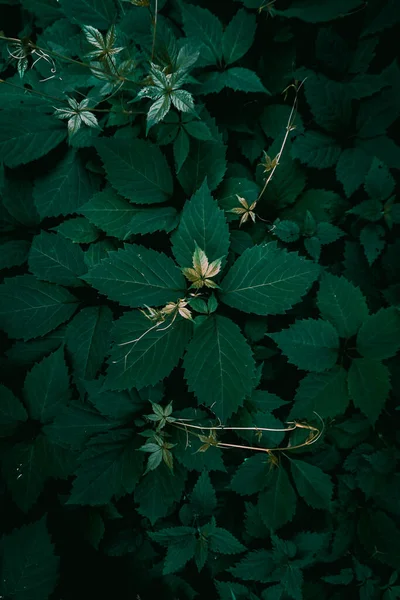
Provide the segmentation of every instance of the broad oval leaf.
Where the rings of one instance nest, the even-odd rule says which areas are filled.
[[[147,305],[152,306],[159,306],[178,299],[183,294],[186,287],[185,280],[181,272],[171,258],[154,250],[132,244],[112,253],[92,268],[83,278],[101,292],[123,305],[135,308]]]
[[[87,271],[87,267],[84,260],[84,253],[80,246],[74,243],[60,234],[47,233],[46,231],[42,231],[39,235],[34,237],[30,251],[28,262],[30,271],[41,280],[72,287],[82,285],[82,280],[78,277]]]
[[[333,492],[333,485],[330,476],[325,473],[318,467],[301,460],[296,459],[291,461],[291,473],[298,492],[307,504],[313,508],[329,510],[331,505],[331,501]]]
[[[65,289],[56,285],[39,281],[33,275],[25,275],[7,279],[0,287],[0,324],[10,337],[21,338],[25,340],[44,335],[70,318],[76,309],[77,299]]]
[[[193,254],[197,244],[205,253],[210,263],[227,255],[229,248],[229,229],[223,212],[211,195],[206,180],[200,188],[185,205],[182,212],[179,225],[172,237],[173,253],[178,263],[183,267],[191,266]]]
[[[111,184],[121,195],[135,203],[142,204],[148,204],[164,202],[172,194],[173,184],[170,170],[166,160],[160,149],[151,143],[140,139],[103,139],[96,141],[96,148],[104,164],[108,179]]]
[[[244,251],[234,264],[221,283],[222,292],[220,296],[222,301],[228,305],[248,313],[254,313],[259,315],[282,314],[288,310],[304,296],[318,276],[320,270],[318,265],[313,262],[301,257],[295,252],[291,252],[278,248],[275,242],[267,244],[255,246]]]
[[[394,307],[380,309],[377,313],[368,317],[364,322],[359,331],[357,337],[357,349],[364,358],[379,359],[385,359],[394,356],[398,351],[400,347],[400,314],[398,309]]]
[[[133,311],[125,314],[115,323],[113,338],[115,342],[112,351],[106,381],[107,388],[115,390],[129,389],[134,387],[139,389],[149,385],[153,385],[168,375],[177,364],[184,351],[192,332],[192,324],[188,321],[178,317],[172,325],[168,321],[157,326],[138,311]]]
[[[250,348],[247,343],[238,326],[229,319],[218,315],[213,315],[198,326],[190,343],[184,359],[185,374],[190,390],[196,394],[198,402],[212,407],[215,414],[223,421],[230,417],[243,403],[244,399],[252,392],[255,365]]]
[[[377,360],[364,358],[353,359],[348,375],[348,382],[349,392],[354,404],[368,419],[370,423],[374,425],[383,409],[391,388],[390,377],[390,372],[387,366]]]

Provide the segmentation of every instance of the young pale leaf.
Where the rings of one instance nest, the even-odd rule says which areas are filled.
[[[0,324],[10,337],[21,338],[25,341],[48,333],[70,318],[77,308],[77,299],[63,288],[55,285],[38,281],[33,275],[24,275],[7,279],[0,287]]]
[[[217,203],[211,195],[205,180],[199,190],[186,202],[180,218],[179,226],[172,236],[172,247],[174,255],[179,265],[187,268],[192,262],[192,258],[197,244],[205,253],[210,263],[211,262],[227,255],[229,248],[229,231],[224,214],[219,208]]]
[[[109,389],[129,389],[135,387],[139,389],[149,385],[153,385],[168,375],[177,364],[183,353],[192,333],[192,326],[189,321],[178,317],[169,328],[170,321],[162,322],[158,327],[138,311],[131,311],[122,316],[115,324],[113,335],[115,343],[112,349],[106,382]]]
[[[264,523],[269,530],[274,531],[278,529],[293,519],[296,509],[296,504],[297,498],[285,469],[280,464],[277,468],[272,465],[265,482],[265,490],[259,494],[258,501],[258,506],[259,512]]]
[[[304,370],[319,372],[324,371],[334,366],[338,358],[339,342],[339,337],[334,327],[328,321],[309,319],[305,319],[297,321],[287,329],[277,333],[267,335],[275,341],[281,350],[287,357],[289,362]]]
[[[184,359],[185,374],[190,390],[196,394],[199,403],[203,403],[207,406],[213,406],[213,410],[223,423],[242,405],[245,398],[252,391],[255,365],[250,348],[247,343],[238,326],[226,317],[212,315],[196,328]]]
[[[359,358],[353,360],[349,370],[348,379],[349,394],[352,399],[354,404],[368,419],[372,425],[374,425],[383,409],[391,388],[390,379],[390,370],[378,360],[366,358]]]
[[[296,392],[292,409],[289,416],[290,419],[296,419],[301,418],[306,419],[313,415],[314,410],[323,418],[333,417],[344,414],[349,404],[349,398],[347,386],[347,372],[342,367],[336,366],[327,372],[323,373],[309,373],[301,380]]]
[[[304,461],[295,459],[291,461],[291,471],[293,479],[299,494],[307,504],[313,508],[326,510],[330,510],[331,502],[333,491],[333,485],[330,477],[319,468]]]
[[[222,44],[223,54],[226,64],[230,64],[235,62],[245,55],[250,48],[253,42],[256,29],[256,20],[255,15],[249,13],[243,9],[240,9],[232,19],[226,28],[223,35]]]
[[[393,307],[379,309],[377,313],[368,317],[361,326],[357,336],[357,349],[363,357],[373,359],[385,359],[394,356],[398,351],[400,347],[400,315],[399,310]]]
[[[66,335],[66,345],[70,355],[75,374],[79,379],[86,380],[94,379],[109,349],[110,333],[112,322],[112,311],[106,306],[101,305],[96,307],[88,307],[81,310],[72,320],[67,326]]]
[[[171,173],[166,160],[158,147],[147,141],[136,139],[129,139],[106,138],[96,141],[96,148],[104,164],[108,179],[111,184],[121,195],[135,203],[142,204],[163,203],[172,193],[172,180]]]
[[[88,282],[111,299],[116,301],[123,305],[135,308],[147,305],[152,306],[159,306],[178,299],[186,287],[184,277],[173,261],[164,254],[141,246],[131,244],[116,252],[112,252],[107,259],[103,259],[98,265],[94,266],[84,278]]]
[[[267,244],[255,246],[247,250],[238,258],[221,283],[221,300],[228,305],[248,313],[254,313],[259,315],[282,314],[288,310],[304,296],[318,276],[320,269],[315,263],[301,257],[296,252],[288,252],[277,247],[276,242]]]
[[[319,291],[317,297],[317,304],[323,318],[329,320],[335,327],[341,337],[348,338],[356,334],[358,330],[368,316],[369,312],[366,300],[359,288],[345,278],[336,276],[329,273],[325,273],[321,280]]]
[[[65,215],[77,212],[80,207],[91,198],[92,194],[98,190],[96,181],[85,168],[83,163],[78,153],[71,148],[57,166],[46,175],[37,179],[35,183],[34,192],[34,198],[35,204],[41,218]]]
[[[89,441],[83,454],[80,459],[80,465],[77,470],[68,504],[77,504],[100,505],[107,504],[114,496],[118,498],[128,493],[132,493],[142,473],[143,455],[135,449],[131,429],[121,429],[96,436]]]
[[[53,545],[46,526],[45,517],[41,520],[24,526],[5,536],[2,541],[3,562],[2,567],[2,593],[7,597],[22,600],[47,600],[55,588],[58,578],[59,558],[55,554]]]
[[[12,168],[35,160],[45,155],[61,143],[66,138],[66,128],[58,121],[53,117],[44,114],[34,113],[24,110],[13,109],[9,111],[6,110],[2,111],[0,123],[0,154],[5,165]]]
[[[69,384],[69,376],[64,357],[64,349],[62,347],[35,365],[26,377],[24,385],[24,397],[30,418],[40,421],[41,423],[45,423],[55,417],[60,407],[66,404],[70,398],[71,390]]]
[[[84,259],[84,253],[82,249],[71,241],[59,234],[54,234],[43,231],[39,235],[34,237],[30,251],[28,263],[30,271],[39,279],[53,283],[74,287],[82,284],[82,280],[78,277],[88,271]]]

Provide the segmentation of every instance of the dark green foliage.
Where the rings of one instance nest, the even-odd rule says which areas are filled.
[[[0,546],[0,599],[9,600],[187,600],[394,600],[400,597],[399,421],[400,395],[400,206],[396,187],[399,164],[400,71],[397,56],[400,14],[397,0],[69,0],[0,0],[2,19],[0,35],[0,296],[0,471],[2,500]]]

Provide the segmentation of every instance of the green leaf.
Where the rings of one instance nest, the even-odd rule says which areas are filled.
[[[41,434],[32,441],[14,444],[8,451],[3,460],[2,471],[13,499],[17,506],[24,512],[28,512],[35,503],[43,490],[45,482],[49,474],[49,463],[51,459],[49,452],[49,444],[46,436]]]
[[[140,389],[148,385],[153,385],[167,376],[178,363],[192,334],[192,324],[179,316],[169,328],[167,323],[163,323],[150,331],[148,330],[155,325],[138,311],[131,311],[122,316],[115,324],[113,335],[115,343],[112,349],[109,367],[107,374],[107,386],[111,389],[129,389],[133,387]]]
[[[292,157],[299,160],[302,163],[314,168],[321,169],[332,167],[336,165],[341,153],[341,148],[335,140],[329,136],[317,131],[309,130],[302,135],[297,136],[292,145]]]
[[[5,181],[2,201],[9,214],[19,223],[25,227],[34,227],[39,223],[40,219],[34,203],[32,199],[33,186],[30,181],[22,179],[11,179]],[[13,230],[15,227],[14,223]]]
[[[71,357],[72,366],[76,375],[79,379],[87,380],[94,379],[102,364],[105,357],[108,352],[110,340],[110,333],[112,322],[112,311],[106,306],[84,308],[78,313],[67,326],[66,335],[66,345]]]
[[[91,269],[84,279],[101,292],[105,294],[111,299],[133,308],[147,305],[152,306],[162,305],[182,297],[183,291],[186,287],[185,280],[181,272],[172,260],[164,254],[141,246],[132,244],[112,253]]]
[[[317,226],[316,236],[321,245],[324,245],[332,243],[336,241],[345,235],[345,234],[342,230],[335,226],[330,223],[324,222],[319,222]]]
[[[196,244],[204,251],[210,263],[227,255],[229,248],[229,231],[223,211],[219,209],[218,205],[211,195],[205,180],[199,190],[185,204],[180,219],[179,226],[172,236],[172,249],[177,262],[180,266],[185,267],[191,266],[193,254],[196,248]]]
[[[345,16],[350,13],[361,4],[361,0],[327,0],[322,4],[317,0],[308,0],[304,1],[294,0],[288,9],[284,10],[274,10],[275,13],[283,17],[290,18],[297,18],[303,21],[311,23],[317,23],[330,21]]]
[[[291,460],[291,471],[293,479],[299,494],[308,505],[316,509],[330,510],[333,488],[331,478],[318,467],[301,460]]]
[[[3,537],[2,544],[3,561],[1,578],[2,584],[1,588],[6,597],[18,600],[47,600],[55,588],[58,577],[59,558],[54,553],[54,547],[46,527],[45,518],[41,520],[24,526]]]
[[[294,242],[298,240],[300,236],[300,229],[297,223],[288,220],[278,221],[273,230],[274,234],[282,241],[287,243]]]
[[[326,131],[334,133],[349,126],[351,114],[351,98],[347,91],[347,87],[345,84],[330,80],[322,75],[317,75],[311,72],[309,77],[305,80],[305,96],[314,116],[315,122]]]
[[[250,552],[238,563],[233,567],[228,570],[236,577],[245,580],[261,582],[270,582],[270,574],[273,568],[272,556],[272,552],[262,549]]]
[[[226,147],[221,143],[198,141],[193,141],[191,144],[189,154],[178,175],[178,179],[184,190],[187,195],[194,194],[201,186],[206,176],[209,188],[212,192],[221,182],[226,170]]]
[[[255,365],[250,348],[247,343],[238,326],[229,319],[218,315],[212,315],[197,327],[187,350],[184,360],[185,375],[190,390],[196,394],[199,404],[203,403],[207,406],[213,406],[213,411],[223,422],[233,414],[242,405],[245,398],[252,391]]]
[[[86,448],[80,459],[80,465],[77,470],[68,504],[77,504],[100,505],[108,503],[114,497],[118,498],[133,491],[142,473],[143,455],[135,449],[134,440],[131,430],[122,429],[98,435],[87,443]]]
[[[396,308],[390,307],[381,309],[376,313],[368,317],[361,326],[357,336],[357,349],[363,357],[373,359],[385,359],[394,356],[398,351],[400,347],[400,316],[399,312]]]
[[[77,22],[81,25],[85,25],[89,23],[94,27],[101,29],[107,29],[113,21],[116,13],[116,9],[113,0],[61,0],[61,6],[64,13],[73,23]]]
[[[216,16],[206,9],[191,5],[183,4],[181,6],[184,29],[186,35],[200,53],[197,66],[215,65],[221,61],[223,53],[222,48],[223,31],[221,23]]]
[[[66,286],[78,286],[83,284],[79,276],[88,271],[84,259],[84,252],[80,247],[61,235],[49,233],[42,231],[39,235],[34,237],[30,251],[28,263],[30,271],[39,279]]]
[[[163,573],[165,576],[176,572],[184,567],[186,563],[194,557],[196,545],[196,537],[192,534],[181,539],[179,543],[176,543],[169,546],[168,549],[164,564]]]
[[[246,549],[230,532],[222,528],[216,527],[211,530],[209,537],[209,549],[214,552],[231,555],[232,554],[236,554],[242,552]]]
[[[236,91],[241,91],[247,93],[253,92],[254,93],[266,93],[270,95],[270,92],[265,88],[257,74],[255,72],[245,68],[239,67],[234,67],[225,71],[221,77],[221,81],[224,83],[224,87],[230,88]]]
[[[386,244],[385,237],[385,229],[380,225],[369,223],[360,231],[360,242],[363,247],[365,255],[370,266],[374,263],[383,250]]]
[[[368,221],[375,222],[379,221],[383,216],[383,207],[381,201],[372,199],[368,199],[359,203],[347,212],[350,214],[354,214],[359,216]]]
[[[244,251],[231,268],[220,285],[222,290],[220,296],[223,303],[248,313],[254,313],[259,315],[282,314],[289,309],[305,295],[319,274],[319,267],[314,263],[301,257],[296,252],[288,252],[277,247],[276,243],[259,245]]]
[[[0,324],[10,337],[19,338],[26,340],[46,334],[70,318],[75,311],[77,300],[65,289],[55,285],[38,281],[33,275],[24,275],[7,279],[0,287]]]
[[[358,147],[343,150],[336,165],[336,178],[342,183],[345,194],[349,199],[354,194],[363,183],[366,175],[371,164],[371,156]]]
[[[62,142],[66,136],[67,132],[65,127],[56,118],[43,114],[37,113],[31,114],[30,111],[14,109],[1,111],[0,130],[0,154],[2,162],[7,166],[12,168],[35,160],[42,157],[52,150]]]
[[[276,468],[271,464],[271,469],[268,474],[265,484],[266,489],[259,494],[258,503],[259,512],[264,523],[269,530],[274,531],[281,527],[292,520],[296,511],[296,502],[297,498],[285,469],[280,465]]]
[[[30,242],[23,240],[11,240],[0,245],[0,269],[10,268],[14,266],[19,266],[25,263],[28,257],[29,250],[30,246]]]
[[[255,15],[249,13],[243,9],[240,9],[234,16],[226,28],[223,35],[222,42],[223,55],[225,63],[229,65],[235,62],[245,55],[252,45],[256,29],[256,20]]]
[[[323,318],[331,322],[338,332],[340,337],[349,338],[356,334],[360,327],[368,317],[369,312],[366,300],[359,288],[345,278],[336,276],[326,272],[321,279],[319,290],[317,297],[317,304]]]
[[[148,141],[138,139],[106,138],[96,141],[96,148],[104,164],[108,180],[118,193],[135,203],[142,204],[163,203],[172,193],[172,180],[171,173],[166,160],[159,148]]]
[[[161,464],[159,468],[146,474],[141,480],[137,486],[135,492],[135,502],[139,504],[138,510],[139,514],[148,518],[152,525],[160,518],[166,516],[170,508],[174,503],[179,501],[183,493],[186,477],[186,471],[175,467],[173,473],[165,464]]]
[[[97,185],[90,174],[86,169],[78,153],[71,149],[67,153],[61,161],[45,176],[36,179],[34,190],[34,200],[41,219],[74,213],[87,201],[97,189]]]
[[[262,491],[268,483],[268,476],[271,468],[271,464],[268,458],[261,453],[258,453],[245,459],[238,468],[233,477],[230,486],[232,490],[241,495],[250,495]]]
[[[0,395],[1,399],[0,410],[0,437],[5,437],[12,434],[19,424],[26,421],[28,417],[27,413],[23,405],[17,397],[6,387],[0,384]]]
[[[342,367],[336,366],[325,373],[309,373],[301,380],[296,392],[292,409],[290,413],[290,419],[302,418],[309,419],[313,416],[313,412],[317,413],[323,418],[334,417],[345,413],[349,403],[349,397],[347,387],[347,372]]]
[[[324,371],[334,366],[338,358],[339,342],[339,338],[336,330],[330,323],[321,319],[316,320],[312,319],[304,319],[296,321],[291,327],[276,333],[267,335],[275,341],[280,349],[287,357],[289,362],[301,369],[318,372]]]
[[[83,217],[75,217],[65,221],[56,227],[55,230],[66,238],[76,243],[84,244],[91,243],[97,240],[100,234],[99,230],[95,226],[91,224],[89,220]]]
[[[390,379],[390,370],[378,360],[366,358],[360,358],[352,361],[349,371],[348,380],[349,393],[355,406],[368,418],[372,425],[374,425],[383,409],[391,388]]]
[[[365,190],[370,197],[371,198],[377,200],[385,200],[391,196],[395,188],[395,181],[386,165],[376,158],[374,157],[369,170],[365,178]]]
[[[46,423],[56,416],[61,406],[67,403],[71,394],[68,371],[64,357],[64,349],[61,347],[33,367],[31,371],[27,374],[24,385],[24,397],[30,418]]]
[[[107,188],[91,197],[91,199],[78,210],[90,220],[89,221],[104,231],[107,235],[116,237],[123,240],[131,234],[131,229],[130,224],[140,210],[131,205],[129,202],[122,198],[111,188]],[[163,211],[168,209],[159,209]]]
[[[177,136],[174,141],[173,148],[174,155],[176,167],[176,173],[178,173],[182,167],[189,153],[190,143],[189,137],[185,131],[181,128]]]
[[[217,504],[217,499],[216,494],[211,482],[210,477],[207,471],[203,471],[199,477],[190,497],[190,503],[194,513],[203,516],[208,516],[212,515],[216,508]]]

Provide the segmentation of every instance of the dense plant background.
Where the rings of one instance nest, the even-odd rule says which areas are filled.
[[[400,564],[399,381],[400,314],[400,207],[395,194],[400,83],[397,53],[400,15],[396,1],[321,0],[194,0],[0,0],[2,16],[0,47],[0,126],[1,262],[0,313],[2,343],[0,425],[2,459],[1,492],[1,598],[8,600],[72,600],[92,598],[219,598],[223,600],[399,599],[398,569]]]

